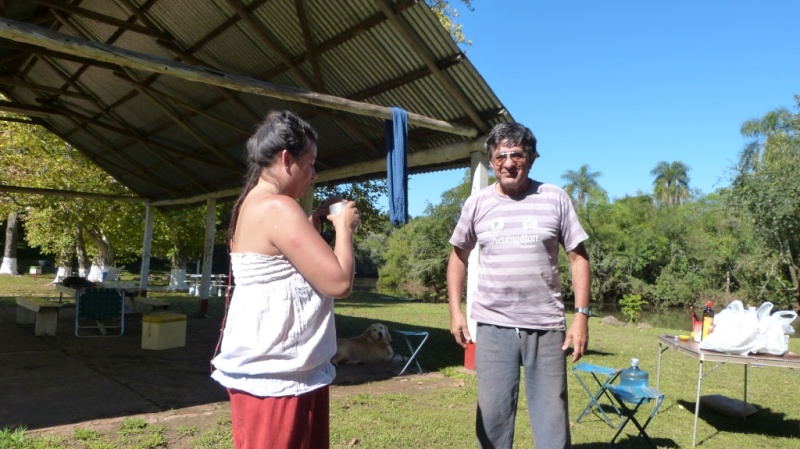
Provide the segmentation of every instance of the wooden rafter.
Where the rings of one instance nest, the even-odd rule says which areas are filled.
[[[138,86],[151,92],[157,96],[169,99],[170,101],[179,105],[183,108],[190,111],[195,115],[214,121],[235,131],[244,135],[248,135],[252,130],[249,128],[245,128],[224,118],[213,115],[207,111],[225,100],[219,98],[200,107],[191,104],[168,93],[146,84],[137,82],[131,79],[126,75],[115,71],[114,75],[130,83]],[[188,116],[181,116],[182,119],[186,119]]]
[[[123,173],[139,177],[146,180],[152,184],[174,195],[177,195],[177,191],[158,180],[147,172],[137,171],[135,167],[131,171],[131,166],[126,166]],[[85,133],[101,145],[106,151],[113,150],[113,146],[107,142],[103,137],[98,135],[90,129],[85,129]],[[81,152],[91,161],[96,164],[98,162],[95,156],[85,151]],[[114,176],[116,180],[130,189],[130,185],[125,180],[118,177]],[[55,129],[45,123],[43,126],[51,132],[55,134]],[[68,137],[62,137],[63,140],[78,148]],[[82,125],[69,116],[70,121],[77,124],[77,126],[82,127]],[[110,163],[106,165],[112,165],[122,169],[118,164]]]
[[[307,50],[308,58],[310,61],[316,84],[321,91],[326,91],[324,81],[320,67],[318,54],[312,35],[305,7],[305,0],[294,0],[297,16],[299,20],[305,45]]]
[[[46,86],[26,81],[13,79],[8,77],[0,78],[0,84],[23,88],[37,91],[45,93],[49,93],[86,100],[91,100],[91,98],[84,94],[79,92],[75,92],[59,88]]]
[[[34,194],[48,196],[75,197],[103,200],[108,200],[132,202],[144,202],[149,201],[145,198],[120,195],[104,194],[53,189],[22,187],[18,186],[0,185],[0,192],[17,193]]]
[[[85,17],[92,20],[119,28],[123,30],[142,34],[157,38],[166,38],[165,34],[156,30],[127,21],[122,20],[79,7],[73,6],[63,1],[41,0],[27,0],[27,1],[49,7],[52,10],[58,10],[71,14]]]
[[[207,188],[201,183],[189,172],[168,159],[159,152],[152,149],[148,142],[147,146],[152,151],[156,158],[169,165],[191,182],[203,190]],[[98,136],[94,138],[100,138],[110,150],[109,153],[116,155],[125,159],[127,163],[132,164],[128,168],[136,171],[141,178],[146,179],[150,178],[146,169],[136,162],[123,154],[121,150],[106,142]],[[56,73],[76,90],[81,91],[83,90],[81,86],[69,76],[65,74],[63,69],[51,61],[46,58],[41,58],[43,62],[49,64],[52,69]],[[95,105],[103,116],[136,134],[130,127],[111,114],[96,100]],[[68,117],[78,128],[87,130],[85,126],[73,119],[76,113],[72,112]],[[65,132],[65,136],[70,135]]]
[[[61,115],[59,112],[53,109],[45,107],[25,104],[0,100],[0,111],[8,112],[35,117],[40,117],[45,118],[54,115]]]
[[[183,120],[167,105],[146,89],[135,84],[131,84],[136,90],[168,117],[172,122],[183,130],[194,139],[218,157],[229,166],[234,166],[236,162],[222,151],[209,139],[196,130]]]
[[[273,52],[283,63],[289,67],[289,71],[295,76],[300,84],[311,90],[319,91],[319,87],[313,81],[308,79],[298,66],[292,63],[290,58],[285,51],[275,42],[276,40],[270,33],[258,24],[239,2],[239,0],[226,0],[228,4],[247,26],[256,38]]]
[[[386,16],[382,13],[377,13],[356,25],[342,32],[328,40],[317,44],[316,49],[318,54],[324,53],[358,36],[383,23],[387,20]],[[285,64],[278,64],[272,69],[255,77],[264,80],[269,80],[289,69]],[[405,0],[391,6],[394,12],[399,13],[417,4],[417,0]],[[306,52],[292,58],[292,63],[296,65],[301,64],[311,56]]]
[[[416,35],[412,32],[404,21],[392,10],[391,6],[386,3],[386,0],[373,0],[373,2],[387,17],[412,51],[420,58],[454,100],[471,120],[477,128],[483,132],[488,132],[489,128],[486,123],[481,120],[478,113],[471,104],[464,94],[452,80],[439,69],[430,52],[425,46],[420,43]]]
[[[137,69],[169,75],[192,81],[224,87],[232,90],[280,99],[287,101],[384,119],[390,119],[392,115],[391,108],[370,104],[357,102],[327,95],[281,86],[247,77],[174,62],[163,58],[158,58],[105,44],[66,36],[59,33],[0,17],[0,37],[16,41],[29,43],[69,54],[74,54],[106,62]],[[476,129],[456,125],[410,112],[407,119],[410,125],[434,129],[443,132],[474,138],[479,133]]]

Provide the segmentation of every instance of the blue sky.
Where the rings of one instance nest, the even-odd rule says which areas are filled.
[[[465,48],[467,56],[517,122],[530,127],[538,139],[539,158],[532,169],[532,178],[563,186],[562,174],[588,163],[590,170],[602,172],[598,180],[612,199],[653,190],[651,171],[659,161],[681,161],[689,166],[690,186],[706,193],[727,185],[730,171],[746,141],[739,132],[742,123],[779,107],[794,108],[794,94],[800,94],[800,25],[800,0],[745,1],[738,0],[606,1],[573,0],[569,1],[473,0],[474,12],[459,6],[464,33],[474,44]],[[427,203],[438,204],[442,192],[460,183],[464,170],[412,176],[409,181],[409,214],[421,215]]]

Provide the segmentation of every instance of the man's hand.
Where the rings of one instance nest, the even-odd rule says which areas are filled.
[[[451,334],[454,336],[456,343],[465,348],[467,347],[467,344],[472,342],[472,340],[464,314],[459,312],[455,313],[451,311]]]
[[[565,342],[562,348],[565,352],[571,344],[573,348],[572,362],[575,363],[583,356],[587,349],[589,340],[588,318],[589,317],[582,313],[575,313],[571,324],[567,332]]]

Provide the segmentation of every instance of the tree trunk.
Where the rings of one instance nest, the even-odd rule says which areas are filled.
[[[5,243],[2,264],[0,267],[0,274],[4,274],[17,275],[17,239],[19,227],[19,212],[10,212],[7,218],[7,224],[5,238]]]
[[[76,232],[76,255],[78,264],[79,276],[85,277],[88,273],[90,268],[91,263],[86,252],[85,246],[85,242],[83,236],[82,228],[79,226]]]

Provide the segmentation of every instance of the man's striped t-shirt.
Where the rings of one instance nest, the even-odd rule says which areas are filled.
[[[479,275],[470,316],[477,322],[502,326],[532,329],[564,330],[566,326],[558,265],[559,244],[570,252],[588,237],[577,217],[570,198],[565,191],[556,186],[532,180],[526,192],[518,196],[507,197],[497,193],[495,183],[482,189],[468,198],[462,210],[461,215],[450,241],[453,246],[471,251],[480,244]]]

